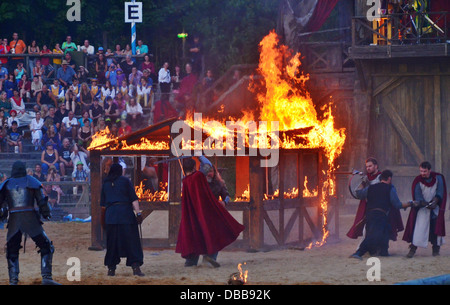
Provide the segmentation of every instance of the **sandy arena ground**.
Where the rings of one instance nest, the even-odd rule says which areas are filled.
[[[360,240],[348,239],[345,235],[353,220],[353,215],[341,215],[341,234],[339,242],[330,242],[321,247],[303,251],[292,249],[253,253],[242,251],[221,251],[218,259],[222,267],[214,269],[208,265],[201,265],[197,267],[185,268],[183,259],[171,249],[162,250],[145,249],[143,271],[146,277],[134,277],[130,268],[125,266],[125,259],[118,267],[115,277],[108,277],[103,262],[105,251],[90,251],[90,223],[80,223],[72,222],[64,223],[48,222],[43,226],[56,247],[53,270],[55,280],[66,285],[134,285],[138,284],[157,285],[185,285],[210,284],[219,285],[226,284],[231,274],[238,271],[237,264],[246,262],[249,284],[258,285],[262,284],[275,285],[311,284],[356,285],[392,284],[413,279],[436,276],[450,273],[450,245],[444,245],[441,249],[441,254],[438,258],[431,255],[431,246],[427,249],[419,249],[413,259],[404,258],[409,249],[405,241],[390,242],[391,257],[381,257],[381,282],[369,282],[366,277],[367,272],[371,266],[366,265],[368,257],[361,261],[347,257],[355,250]],[[26,253],[20,253],[20,284],[41,284],[39,261],[39,256],[36,252],[33,241],[28,238]],[[79,257],[81,264],[81,281],[70,281],[66,278],[70,267],[67,262],[70,257]],[[0,284],[8,284],[7,265],[4,256],[0,261]],[[0,238],[5,240],[6,230],[0,230]],[[450,230],[450,223],[447,219],[447,230]],[[402,215],[406,218],[407,212],[402,211]]]

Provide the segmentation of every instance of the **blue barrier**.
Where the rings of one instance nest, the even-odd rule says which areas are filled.
[[[450,285],[450,274],[448,274],[444,275],[425,278],[412,280],[398,283],[394,284],[397,285]]]

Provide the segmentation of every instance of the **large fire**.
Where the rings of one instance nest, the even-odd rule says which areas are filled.
[[[263,132],[252,130],[266,138],[262,140],[249,141],[250,129],[245,139],[246,147],[264,144],[267,149],[271,144],[283,149],[322,149],[327,159],[328,170],[323,173],[324,177],[321,192],[320,202],[322,223],[322,240],[310,244],[309,247],[323,245],[329,235],[327,227],[327,213],[329,196],[335,193],[335,179],[333,173],[335,169],[335,160],[341,153],[346,139],[345,130],[336,128],[334,117],[332,113],[332,102],[322,107],[318,111],[305,85],[309,78],[300,71],[301,63],[301,53],[294,54],[287,46],[280,44],[278,35],[272,30],[260,43],[260,57],[258,72],[263,78],[262,84],[254,78],[248,89],[256,94],[259,107],[251,111],[243,111],[242,116],[234,118],[227,117],[217,124],[208,124],[212,121],[217,122],[217,114],[222,115],[224,108],[223,104],[213,119],[200,115],[200,121],[195,119],[195,113],[188,114],[185,123],[211,137],[225,139],[229,133],[235,133],[234,129],[230,131],[225,125],[225,121],[232,121],[236,124],[242,124],[247,129],[251,121],[268,122],[263,126]],[[91,147],[94,148],[109,142],[116,145],[120,142],[106,131],[95,135]],[[124,149],[169,149],[169,143],[153,143],[149,141],[129,148],[123,142]],[[197,143],[191,139],[187,139],[182,144],[182,148],[201,149],[206,149],[205,143]],[[306,176],[302,197],[316,197],[320,194],[317,189],[310,191],[307,187],[307,178]],[[283,193],[284,198],[294,198],[299,196],[299,190],[295,188]],[[249,188],[246,192],[235,201],[249,200]],[[222,142],[214,143],[214,145],[222,145],[225,150],[228,145],[234,147],[234,143]],[[278,130],[272,130],[272,122],[278,122]],[[270,196],[266,195],[264,199],[270,199],[280,196],[275,194]],[[274,142],[274,136],[270,133],[276,131],[279,136]],[[216,146],[208,148],[222,148]]]

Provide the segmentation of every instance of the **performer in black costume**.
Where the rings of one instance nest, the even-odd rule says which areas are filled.
[[[0,217],[4,219],[8,218],[7,246],[6,253],[9,276],[9,283],[12,285],[17,285],[19,280],[19,251],[21,247],[22,234],[28,234],[36,244],[39,249],[38,252],[41,256],[41,272],[43,285],[57,285],[58,283],[52,280],[52,261],[54,250],[52,243],[43,230],[42,223],[39,216],[49,220],[51,216],[51,209],[48,203],[48,198],[44,195],[41,182],[35,178],[26,174],[26,167],[24,163],[20,161],[16,161],[12,167],[11,177],[3,182],[0,186]],[[38,211],[34,208],[35,201],[39,209]]]
[[[142,223],[142,216],[139,209],[139,199],[130,180],[122,175],[122,166],[119,164],[113,164],[110,169],[108,175],[104,181],[102,187],[100,204],[102,208],[102,224],[107,233],[106,248],[106,254],[104,259],[104,263],[108,268],[108,276],[114,276],[116,267],[120,262],[120,257],[127,257],[126,265],[132,267],[133,271],[133,275],[144,276],[139,267],[143,264],[143,251],[140,239],[138,225]]]

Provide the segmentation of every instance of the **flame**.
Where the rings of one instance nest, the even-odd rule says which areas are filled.
[[[153,193],[148,189],[144,189],[143,181],[141,181],[139,186],[135,186],[135,187],[136,194],[140,200],[142,200],[154,202],[158,201],[159,202],[168,201],[168,197],[167,188],[168,185],[166,181],[166,183],[160,183],[161,189],[161,191],[157,191]]]
[[[244,190],[243,194],[241,196],[237,196],[234,201],[249,201],[250,197],[250,188],[248,183],[246,190]]]
[[[308,182],[308,179],[306,175],[304,181],[303,197],[317,197],[318,195],[318,189],[313,189],[315,190],[310,191],[307,186]]]
[[[247,264],[246,263],[245,261],[243,264],[239,263],[237,269],[238,267],[239,272],[239,276],[237,276],[237,273],[234,277],[233,275],[233,280],[238,280],[242,282],[243,284],[247,283],[248,279],[248,270],[243,271],[242,266]]]
[[[118,145],[119,143],[118,137],[113,136],[110,131],[108,127],[103,130],[101,130],[94,134],[90,145],[87,150],[91,150],[101,148],[108,143],[108,147],[112,150],[165,150],[169,150],[169,143],[165,141],[151,141],[146,138],[141,138],[140,143],[129,145],[123,140],[120,142],[121,146]]]

